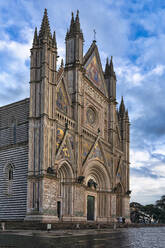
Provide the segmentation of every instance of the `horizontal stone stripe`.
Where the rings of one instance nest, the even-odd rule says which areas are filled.
[[[0,150],[0,220],[3,219],[3,220],[8,219],[15,219],[19,220],[24,218],[26,213],[27,189],[27,183],[28,161],[28,144],[25,145],[13,147],[8,149]],[[12,194],[11,196],[7,195],[7,181],[5,173],[4,167],[8,161],[11,161],[14,165],[13,181],[12,186]]]

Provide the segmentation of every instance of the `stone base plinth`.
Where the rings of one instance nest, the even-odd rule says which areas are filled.
[[[70,216],[66,217],[66,216],[62,218],[62,221],[65,222],[86,222],[87,220],[87,219],[84,215],[84,217],[73,216],[69,217]]]
[[[59,222],[59,218],[57,216],[41,215],[27,215],[24,220],[27,221],[33,221],[45,223],[55,223]]]

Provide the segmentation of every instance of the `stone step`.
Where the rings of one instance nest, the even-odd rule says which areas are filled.
[[[113,228],[113,224],[111,223],[106,223],[88,222],[83,223],[63,222],[59,222],[57,223],[51,223],[51,229],[53,230],[76,229],[98,229]],[[5,222],[5,229],[8,230],[47,230],[47,223],[36,222],[30,221],[9,221]]]

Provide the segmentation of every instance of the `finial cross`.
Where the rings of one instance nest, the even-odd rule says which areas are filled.
[[[94,34],[94,42],[96,39],[96,33],[95,29],[93,30]]]

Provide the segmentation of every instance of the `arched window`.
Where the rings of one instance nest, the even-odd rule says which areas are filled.
[[[5,169],[4,173],[5,177],[6,187],[5,193],[10,196],[11,194],[12,196],[13,186],[14,171],[14,167],[13,163],[9,162],[11,163],[7,163],[4,169]]]
[[[10,167],[8,173],[8,179],[9,181],[13,180],[13,167]]]

